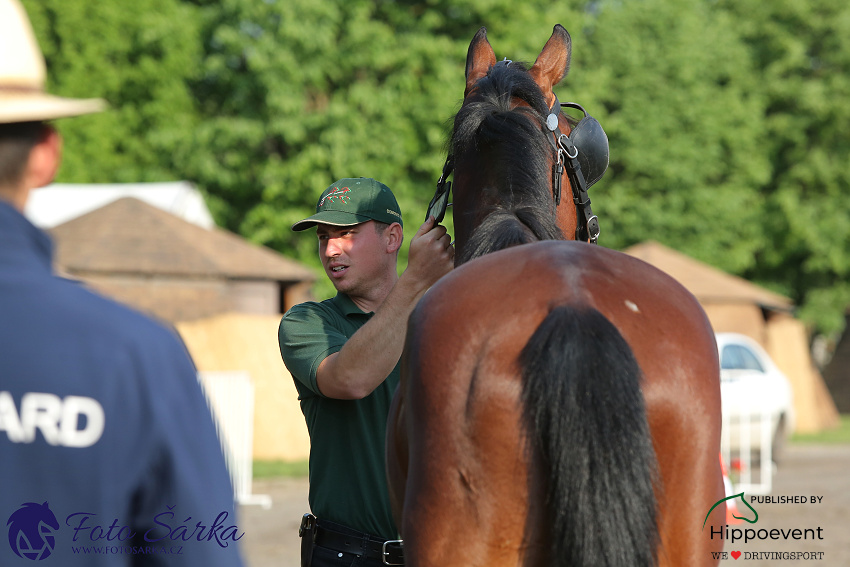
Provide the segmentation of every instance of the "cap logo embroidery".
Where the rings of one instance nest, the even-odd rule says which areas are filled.
[[[342,203],[349,203],[351,198],[346,194],[350,192],[350,188],[346,187],[341,188],[335,188],[322,198],[319,204],[319,208],[323,206],[326,199],[330,201],[331,203],[335,202]]]

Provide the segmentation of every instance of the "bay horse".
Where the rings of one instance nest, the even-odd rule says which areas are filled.
[[[449,157],[440,182],[444,194],[447,175],[454,169],[454,210],[457,267],[430,289],[410,317],[400,382],[387,425],[387,470],[396,521],[403,538],[407,566],[677,566],[718,565],[725,506],[711,507],[725,496],[720,467],[720,401],[718,356],[712,329],[697,300],[672,278],[636,258],[589,243],[599,234],[585,194],[589,180],[564,165],[584,149],[600,162],[599,144],[576,142],[583,123],[566,118],[552,89],[568,72],[572,44],[568,32],[559,24],[532,66],[496,59],[483,27],[472,40],[467,56],[464,101],[454,121]],[[599,162],[574,166],[599,177]]]

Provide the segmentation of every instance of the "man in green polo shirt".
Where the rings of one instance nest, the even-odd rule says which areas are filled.
[[[420,227],[410,244],[408,265],[402,276],[397,276],[397,256],[403,240],[401,211],[393,194],[387,186],[371,178],[345,178],[328,187],[319,198],[314,215],[293,225],[295,232],[316,226],[321,261],[338,294],[329,300],[299,304],[285,314],[280,324],[279,339],[282,357],[296,384],[311,440],[309,501],[312,513],[318,518],[315,530],[310,516],[304,519],[303,565],[351,565],[356,555],[360,555],[357,565],[382,565],[383,543],[398,536],[392,516],[384,465],[386,423],[390,404],[399,380],[399,360],[403,349],[408,317],[423,294],[453,267],[454,250],[445,229],[430,218]]]

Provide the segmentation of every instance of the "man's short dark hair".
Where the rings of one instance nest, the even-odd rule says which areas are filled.
[[[9,187],[18,184],[22,178],[29,155],[34,146],[42,139],[46,126],[44,122],[29,122],[6,124],[0,124],[0,187]]]
[[[384,233],[383,232],[390,226],[390,224],[375,220],[373,220],[374,226],[376,231],[379,235]]]

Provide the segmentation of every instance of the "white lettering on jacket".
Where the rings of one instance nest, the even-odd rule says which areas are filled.
[[[91,446],[99,440],[105,428],[105,415],[102,407],[98,401],[88,397],[68,396],[63,399],[51,393],[27,393],[22,396],[19,413],[10,392],[0,390],[0,431],[5,431],[9,441],[17,443],[33,443],[36,438],[36,430],[40,430],[46,442],[51,445],[80,448]],[[81,424],[80,416],[86,419]]]

